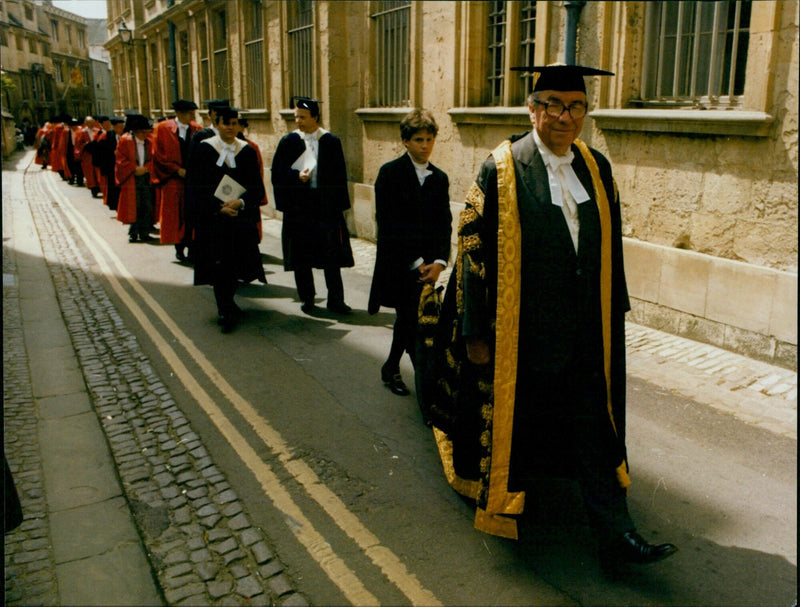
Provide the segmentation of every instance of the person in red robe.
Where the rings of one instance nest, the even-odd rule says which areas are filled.
[[[129,242],[133,243],[139,240],[145,242],[152,240],[149,234],[152,224],[152,214],[155,195],[151,181],[154,143],[152,123],[142,114],[130,114],[127,118],[125,128],[127,132],[120,137],[115,152],[115,179],[120,188],[120,193],[117,211],[117,219],[124,224],[129,226]]]
[[[70,122],[70,127],[71,133],[67,148],[67,164],[72,175],[69,183],[83,188],[85,178],[83,160],[84,150],[87,144],[90,142],[89,135],[84,126],[78,120],[74,119]]]
[[[96,117],[99,128],[96,136],[89,146],[89,153],[93,171],[97,185],[98,190],[103,200],[104,205],[107,205],[107,180],[102,171],[103,159],[103,143],[112,127],[110,120],[108,116],[101,115]]]
[[[176,258],[180,261],[186,261],[184,236],[186,226],[185,219],[185,181],[188,164],[189,144],[193,135],[203,127],[195,121],[195,113],[197,106],[193,101],[179,100],[171,104],[176,113],[175,119],[165,120],[157,125],[154,135],[155,146],[153,157],[153,181],[156,186],[157,208],[159,209],[160,239],[161,244],[175,244]]]
[[[68,123],[72,118],[66,114],[62,114],[55,119],[55,123],[53,127],[53,134],[50,158],[50,164],[53,171],[58,172],[62,179],[67,180],[71,177],[67,164],[66,159],[67,139],[70,134]]]
[[[92,152],[94,141],[102,130],[93,116],[86,116],[82,129],[84,135],[80,138],[85,141],[81,151],[80,160],[86,187],[90,189],[92,197],[96,198],[100,192],[100,188],[92,158]]]
[[[34,144],[36,150],[35,163],[41,166],[45,170],[50,162],[50,156],[52,148],[53,132],[53,118],[44,123],[44,125],[37,131]]]

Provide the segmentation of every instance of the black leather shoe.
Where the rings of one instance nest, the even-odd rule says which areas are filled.
[[[130,234],[129,237],[129,243],[133,243],[137,242],[137,235],[135,234]]]
[[[410,393],[403,381],[401,375],[398,370],[389,369],[384,363],[381,369],[381,378],[384,383],[390,390],[394,394],[402,396],[410,395]]]
[[[336,302],[332,303],[328,303],[327,308],[328,310],[337,314],[346,315],[350,314],[352,310],[348,305],[343,302]]]
[[[657,545],[651,544],[635,531],[630,531],[619,536],[601,548],[600,553],[601,562],[605,568],[613,570],[616,566],[623,563],[644,564],[654,563],[662,560],[677,552],[677,547],[669,543]]]
[[[307,314],[312,314],[316,310],[316,306],[313,300],[303,302],[301,306],[302,311]]]
[[[236,325],[238,320],[234,315],[229,314],[227,315],[220,315],[217,320],[217,323],[221,328],[222,333],[225,334],[232,332]]]
[[[175,245],[175,255],[177,260],[181,262],[187,261],[186,260],[186,256],[184,253],[184,247],[181,245]]]

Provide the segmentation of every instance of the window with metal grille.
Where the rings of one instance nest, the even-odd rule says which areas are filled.
[[[532,90],[533,74],[529,72],[511,72],[510,67],[518,65],[534,65],[535,58],[536,0],[525,0],[523,1],[494,1],[487,3],[486,14],[487,39],[486,54],[486,90],[480,95],[482,104],[498,106],[518,105],[524,103],[527,93]]]
[[[63,84],[64,80],[63,69],[63,62],[60,60],[53,60],[54,74],[54,78],[57,84]]]
[[[264,68],[263,16],[261,1],[250,0],[244,7],[245,27],[245,71],[246,83],[245,90],[248,108],[266,108]]]
[[[671,1],[647,3],[645,43],[644,47],[643,100],[650,105],[682,105],[737,106],[744,91],[745,70],[749,41],[749,29],[752,4],[750,0],[733,1]]]
[[[526,0],[520,3],[520,52],[518,63],[521,65],[531,66],[535,64],[535,54],[536,0]],[[522,91],[524,95],[533,90],[533,74],[526,72],[520,72],[519,77],[522,83]]]
[[[506,68],[505,63],[506,13],[506,2],[503,0],[491,1],[488,18],[488,79],[491,105],[504,105],[504,81]]]
[[[374,2],[375,12],[371,14],[376,33],[375,74],[374,82],[375,86],[374,103],[375,107],[389,107],[410,106],[410,26],[411,4],[410,0],[391,0]]]
[[[191,59],[189,45],[189,40],[188,31],[184,30],[179,32],[178,37],[178,43],[180,78],[179,84],[180,90],[180,97],[184,99],[193,99],[192,86],[192,80]]]
[[[197,22],[197,40],[199,47],[199,92],[201,100],[206,100],[210,98],[210,65],[208,49],[207,28],[205,20]]]
[[[229,82],[227,40],[227,26],[226,13],[224,10],[212,14],[214,20],[212,29],[213,45],[214,77],[214,93],[217,98],[229,98],[230,87]]]
[[[313,37],[314,33],[313,4],[312,0],[298,0],[287,5],[289,28],[287,32],[291,64],[291,68],[289,88],[290,96],[296,96],[313,97],[314,86],[313,69]]]

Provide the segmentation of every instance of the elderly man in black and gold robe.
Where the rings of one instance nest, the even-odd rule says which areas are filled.
[[[620,204],[610,165],[604,156],[578,139],[587,109],[584,76],[610,73],[578,66],[552,66],[520,69],[542,72],[527,103],[534,130],[501,143],[484,163],[469,193],[459,227],[459,255],[446,295],[438,342],[447,355],[441,357],[439,398],[432,398],[436,434],[448,479],[456,490],[477,500],[476,528],[503,537],[517,538],[516,516],[522,513],[533,479],[568,474],[579,481],[590,521],[599,538],[602,564],[614,568],[622,562],[650,563],[665,558],[677,550],[672,544],[651,545],[637,533],[627,509],[626,487],[630,484],[625,443],[625,365],[624,316],[629,307],[623,264]]]

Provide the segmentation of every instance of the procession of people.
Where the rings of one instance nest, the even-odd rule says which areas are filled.
[[[435,116],[423,108],[412,108],[398,125],[405,153],[381,166],[375,185],[378,247],[367,312],[393,307],[396,314],[388,356],[374,375],[396,396],[411,394],[400,373],[400,361],[407,352],[414,367],[416,393],[426,424],[433,428],[448,483],[476,504],[475,528],[488,533],[515,539],[527,496],[535,496],[540,478],[555,475],[577,478],[597,541],[601,564],[610,572],[627,563],[649,564],[676,553],[674,544],[651,544],[638,533],[627,507],[628,468],[625,426],[625,314],[630,308],[624,274],[620,200],[609,161],[578,138],[588,109],[584,77],[614,75],[589,67],[558,65],[515,67],[539,75],[526,102],[532,129],[501,142],[479,169],[459,221],[457,255],[451,260],[451,213],[448,175],[430,162],[438,132]],[[237,286],[256,280],[267,283],[258,246],[262,237],[260,207],[267,203],[262,151],[244,135],[247,119],[226,100],[205,101],[211,125],[204,127],[196,121],[197,104],[189,100],[174,101],[175,117],[155,123],[141,114],[87,117],[82,123],[64,114],[46,123],[36,135],[37,162],[77,187],[88,187],[127,226],[129,243],[154,241],[175,247],[176,260],[194,266],[194,285],[212,285],[221,332],[231,333],[244,314],[235,301]],[[350,207],[346,163],[341,140],[321,125],[320,100],[297,96],[290,100],[297,129],[281,137],[272,157],[271,176],[276,208],[282,212],[283,269],[293,272],[301,311],[313,315],[318,301],[312,269],[324,270],[328,311],[348,316],[341,270],[355,265],[344,215]],[[451,271],[442,302],[436,284],[448,265]]]

